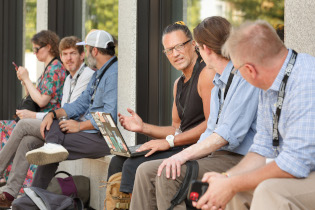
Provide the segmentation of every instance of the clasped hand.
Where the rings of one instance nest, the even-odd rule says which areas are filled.
[[[203,182],[208,182],[209,186],[206,192],[198,201],[199,202],[193,202],[193,206],[199,209],[208,210],[223,210],[225,209],[227,204],[233,197],[236,193],[233,190],[231,183],[231,179],[226,177],[226,176],[216,172],[207,172],[209,173],[205,173],[202,179]]]

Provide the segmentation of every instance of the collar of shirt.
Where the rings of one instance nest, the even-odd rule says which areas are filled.
[[[221,75],[217,73],[216,74],[213,81],[214,85],[218,86],[220,89],[224,88],[228,81],[229,76],[233,66],[233,64],[230,60],[229,62],[225,68],[222,74],[223,75]]]
[[[80,70],[85,64],[84,61],[79,68],[77,70],[74,76],[72,78],[71,74],[70,76],[71,81],[72,79],[76,79],[76,77],[77,77]]]
[[[290,48],[289,51],[284,63],[283,64],[276,78],[271,86],[267,91],[270,90],[276,91],[278,92],[280,88],[280,86],[284,76],[285,70],[290,59],[292,52],[292,51]]]
[[[99,78],[99,77],[104,70],[107,65],[112,61],[110,60],[112,60],[117,56],[114,56],[108,60],[98,71],[97,69],[96,75],[96,79]]]

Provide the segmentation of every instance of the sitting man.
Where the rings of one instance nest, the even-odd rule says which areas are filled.
[[[85,42],[79,43],[76,45],[85,45],[88,54],[87,59],[91,68],[98,69],[93,75],[91,80],[87,88],[77,100],[69,104],[65,104],[62,108],[50,112],[46,116],[41,124],[40,132],[45,139],[46,144],[42,147],[28,152],[26,155],[27,160],[33,164],[39,165],[36,172],[32,185],[33,186],[46,189],[54,175],[60,162],[66,159],[71,160],[82,158],[99,158],[104,156],[110,154],[109,149],[104,139],[100,133],[97,125],[92,116],[91,112],[103,112],[110,113],[116,122],[117,116],[117,87],[118,65],[117,59],[115,55],[115,47],[113,38],[108,32],[101,30],[94,30],[87,35]],[[72,119],[58,122],[58,118],[65,116]],[[84,121],[80,121],[79,118],[84,113]]]
[[[285,47],[283,43],[278,37],[274,29],[267,23],[263,21],[244,24],[229,37],[224,48],[246,80],[255,86],[264,90],[260,95],[257,124],[257,133],[249,152],[238,165],[227,171],[228,177],[212,172],[206,173],[202,181],[209,182],[210,186],[205,195],[195,204],[198,208],[207,209],[232,209],[242,210],[249,209],[261,210],[308,209],[314,209],[315,203],[315,122],[314,118],[315,112],[315,58],[306,54],[298,54],[294,51]]]
[[[208,68],[214,69],[216,73],[213,83],[215,84],[211,95],[210,114],[206,131],[201,136],[199,142],[164,160],[151,161],[141,164],[137,171],[131,204],[131,209],[135,210],[164,209],[168,209],[171,205],[171,201],[184,179],[186,172],[186,167],[185,162],[189,160],[197,160],[199,167],[198,179],[201,179],[204,173],[211,170],[222,172],[237,164],[247,152],[253,140],[256,130],[256,118],[258,102],[259,89],[254,87],[239,75],[234,75],[232,71],[234,68],[232,62],[226,57],[222,55],[221,48],[228,36],[230,31],[230,24],[226,19],[217,16],[213,16],[202,21],[194,30],[194,36],[200,52]],[[173,209],[187,209],[184,201],[178,205]]]
[[[0,207],[9,208],[13,199],[17,196],[25,178],[30,165],[25,157],[26,152],[35,148],[41,147],[44,143],[40,133],[40,126],[41,120],[37,119],[23,119],[18,122],[7,143],[0,153],[0,171],[2,174],[13,158],[13,164],[6,186],[2,189],[3,193],[0,196]],[[69,37],[66,37],[61,40],[59,46],[60,56],[66,69],[71,73],[65,80],[63,91],[63,97],[61,103],[63,105],[67,103],[75,101],[85,89],[91,78],[94,72],[90,68],[85,66],[84,61],[84,57],[85,55],[83,46],[76,46],[76,43],[81,41],[79,38],[73,36]],[[40,118],[44,113],[36,113],[36,116]]]
[[[120,189],[121,192],[128,193],[132,193],[135,174],[138,166],[145,161],[166,158],[174,154],[179,152],[184,148],[196,142],[202,133],[206,128],[206,124],[210,110],[210,95],[213,85],[212,81],[215,74],[213,70],[205,68],[205,64],[201,59],[195,49],[195,41],[193,41],[191,32],[181,21],[166,27],[162,37],[162,41],[165,49],[164,52],[170,62],[175,68],[184,74],[175,81],[173,93],[174,99],[172,113],[172,125],[163,127],[144,123],[136,113],[128,109],[132,116],[124,116],[119,114],[121,126],[130,131],[137,132],[156,138],[144,144],[137,151],[151,150],[144,156],[128,158],[117,156],[112,158],[109,168],[108,177],[118,172],[122,172],[122,179]]]

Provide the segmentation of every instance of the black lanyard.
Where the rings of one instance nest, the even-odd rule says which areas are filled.
[[[224,92],[223,101],[222,103],[220,103],[221,97],[221,90],[219,87],[218,96],[220,105],[218,115],[216,122],[217,125],[218,123],[218,121],[220,117],[224,102],[227,94],[233,79],[234,75],[235,74],[231,73],[233,71],[234,67],[235,66],[233,66],[230,72],[230,73],[227,84],[226,85]]]
[[[90,106],[93,104],[96,92],[96,90],[100,82],[100,81],[105,73],[108,69],[109,67],[110,69],[110,66],[118,60],[116,56],[105,68],[101,74],[97,77],[95,82],[94,83],[93,88],[93,92],[92,94]]]
[[[38,79],[38,86],[36,87],[40,87],[41,82],[42,83],[44,75],[47,69],[52,63],[55,59],[58,59],[59,61],[58,57],[54,57],[48,64],[45,68],[44,72],[42,74]]]
[[[74,90],[77,83],[78,79],[82,73],[85,67],[86,67],[85,63],[80,69],[76,77],[74,82],[73,89],[71,88],[72,86],[72,80],[71,78],[70,85],[69,94],[68,96],[67,103],[71,102],[70,101],[71,96]]]
[[[292,53],[289,61],[286,67],[283,79],[280,85],[280,87],[278,95],[276,107],[277,107],[276,110],[275,114],[273,114],[273,145],[275,152],[279,153],[279,136],[278,125],[282,108],[283,103],[285,95],[285,90],[288,79],[292,71],[294,65],[296,61],[297,53],[296,51],[292,50]]]

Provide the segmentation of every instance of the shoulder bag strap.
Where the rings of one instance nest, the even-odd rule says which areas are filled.
[[[197,179],[198,175],[199,167],[198,162],[195,160],[190,160],[192,161],[188,161],[185,163],[187,167],[185,176],[183,181],[179,189],[171,201],[171,206],[167,209],[169,210],[173,210],[175,206],[179,204],[186,199],[189,188],[191,181]]]

